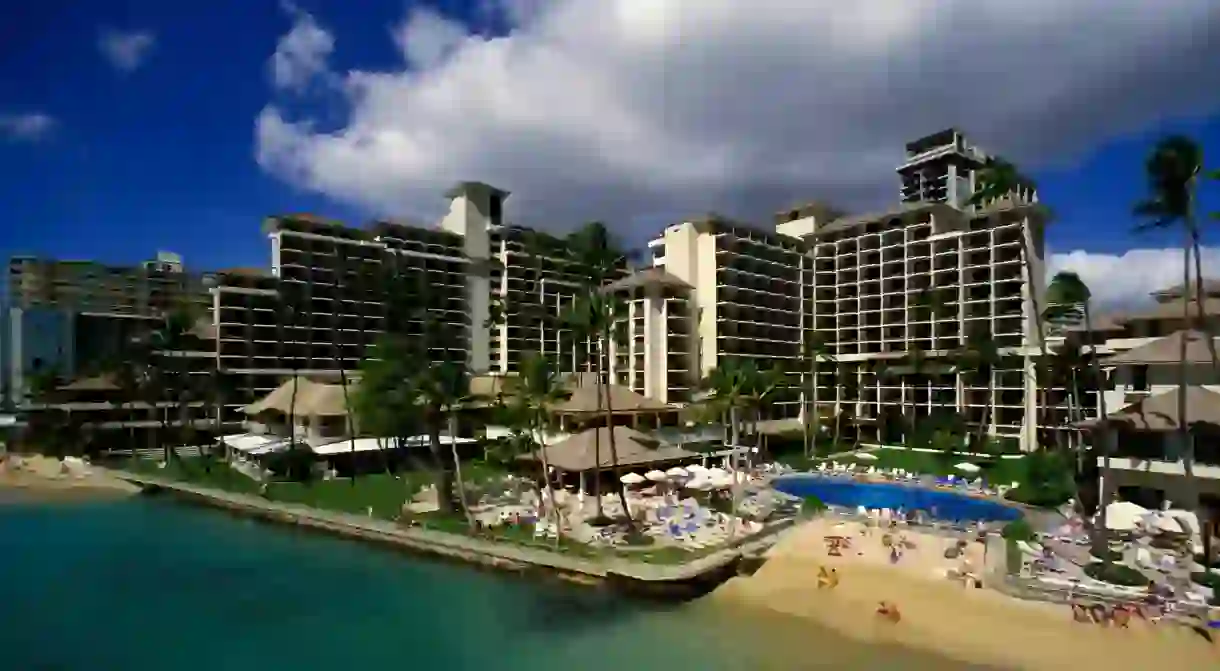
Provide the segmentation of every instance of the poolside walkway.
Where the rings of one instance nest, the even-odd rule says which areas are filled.
[[[785,525],[778,525],[736,547],[731,547],[679,564],[655,564],[616,557],[585,559],[543,549],[526,547],[510,542],[498,542],[417,527],[405,527],[383,520],[282,502],[124,471],[112,471],[113,476],[144,487],[155,487],[177,493],[201,503],[254,514],[272,520],[312,527],[348,537],[387,543],[434,554],[505,568],[536,567],[601,579],[618,576],[645,582],[667,582],[688,580],[723,567],[741,557],[758,551],[775,540],[775,534]]]

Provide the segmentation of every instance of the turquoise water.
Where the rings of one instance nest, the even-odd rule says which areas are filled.
[[[0,506],[0,668],[27,671],[259,670],[382,669],[574,670],[888,668],[899,660],[912,669],[912,656],[850,643],[803,623],[743,624],[720,608],[693,606],[659,608],[622,600],[594,590],[538,583],[412,558],[358,544],[232,518],[215,512],[138,498],[114,502]],[[955,669],[965,666],[931,662],[922,668]],[[810,651],[835,649],[835,661]],[[757,638],[765,628],[774,639]]]
[[[860,506],[871,509],[921,510],[940,520],[957,521],[1011,521],[1020,517],[1020,511],[1011,506],[950,491],[897,484],[862,482],[850,479],[803,475],[780,478],[772,485],[779,491],[796,496],[814,496],[825,504],[853,508]]]

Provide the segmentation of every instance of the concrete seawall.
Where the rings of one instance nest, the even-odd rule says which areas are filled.
[[[777,532],[790,525],[791,521],[772,526],[762,535],[735,546],[679,564],[655,564],[618,557],[608,557],[591,560],[537,548],[415,527],[404,527],[382,520],[285,503],[153,477],[117,471],[115,476],[139,486],[148,494],[166,495],[183,502],[221,509],[245,517],[377,544],[419,555],[435,557],[488,569],[611,589],[629,594],[669,600],[689,599],[701,596],[735,575],[743,563],[756,566],[763,550],[774,542]]]

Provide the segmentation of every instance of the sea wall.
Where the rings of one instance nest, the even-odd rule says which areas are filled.
[[[540,549],[416,527],[402,527],[385,521],[315,509],[143,476],[123,474],[124,479],[141,486],[146,494],[168,496],[178,501],[220,509],[243,517],[377,544],[418,555],[458,562],[478,568],[507,572],[544,580],[556,580],[660,600],[684,600],[702,596],[736,575],[745,558],[753,571],[761,561],[761,552],[786,524],[774,525],[765,536],[682,564],[654,564],[622,558],[586,559]]]

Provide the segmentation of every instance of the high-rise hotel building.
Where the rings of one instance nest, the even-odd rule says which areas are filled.
[[[860,216],[844,216],[817,202],[778,213],[774,231],[764,231],[715,217],[674,224],[649,244],[654,265],[690,285],[696,314],[699,372],[705,374],[727,357],[751,357],[763,365],[778,364],[807,381],[812,367],[801,361],[802,343],[814,332],[825,344],[830,359],[817,365],[817,401],[822,407],[851,416],[865,442],[898,442],[902,416],[919,418],[939,412],[959,414],[970,422],[985,422],[991,434],[1016,439],[1026,448],[1035,444],[1039,418],[1058,427],[1057,410],[1039,412],[1032,365],[1039,350],[1034,304],[1044,292],[1043,237],[1044,212],[1031,191],[1012,194],[1001,202],[975,207],[968,202],[987,156],[953,129],[908,144],[906,161],[899,168],[902,201],[891,210]],[[956,368],[954,354],[972,333],[990,336],[1002,353],[1002,362],[987,379]],[[796,416],[802,403],[774,403],[774,417]]]
[[[801,352],[816,333],[831,358],[816,365],[816,399],[823,409],[850,415],[864,441],[894,441],[894,417],[952,413],[1032,447],[1040,419],[1058,427],[1057,413],[1039,410],[1038,398],[1055,405],[1055,397],[1034,389],[1033,363],[1039,348],[1033,302],[1043,294],[1043,212],[1033,193],[1019,193],[978,209],[967,201],[986,156],[954,130],[909,143],[900,173],[901,201],[889,211],[848,217],[819,202],[779,212],[770,231],[713,215],[672,224],[647,245],[652,262],[605,287],[622,298],[626,308],[607,356],[613,380],[660,401],[688,402],[701,377],[731,357],[752,358],[764,369],[776,365],[809,383],[812,373]],[[450,206],[437,227],[410,226],[387,222],[357,229],[303,215],[269,217],[264,226],[271,245],[270,271],[224,270],[210,280],[216,363],[232,386],[229,402],[234,409],[271,390],[292,373],[332,374],[355,370],[391,320],[405,320],[394,328],[423,331],[426,322],[447,325],[452,336],[435,344],[434,358],[464,356],[476,372],[515,372],[524,353],[537,350],[553,357],[566,372],[588,371],[597,346],[580,340],[558,318],[577,295],[581,277],[565,258],[558,240],[503,221],[505,192],[483,183],[460,183],[446,194]],[[989,334],[1001,349],[1004,359],[988,378],[956,369],[953,354],[971,333]],[[772,418],[799,417],[806,404],[788,396],[766,410]],[[427,312],[395,310],[404,291]]]

